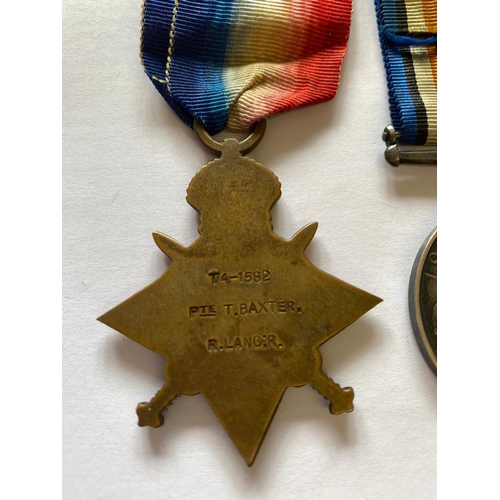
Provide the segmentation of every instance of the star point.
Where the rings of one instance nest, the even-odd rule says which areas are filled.
[[[350,387],[342,388],[322,373],[319,346],[378,304],[381,299],[328,274],[312,265],[304,255],[304,250],[313,238],[318,225],[314,222],[300,230],[288,241],[278,236],[272,231],[270,209],[280,196],[280,185],[276,177],[265,167],[250,159],[223,155],[222,159],[210,163],[195,176],[188,190],[188,200],[201,214],[200,238],[187,248],[162,233],[152,233],[156,244],[173,261],[166,272],[153,283],[97,319],[166,358],[166,383],[151,400],[138,406],[139,425],[157,427],[163,424],[162,411],[180,394],[190,395],[202,393],[248,465],[252,465],[285,389],[309,384],[329,401],[331,414],[352,412],[354,393]]]

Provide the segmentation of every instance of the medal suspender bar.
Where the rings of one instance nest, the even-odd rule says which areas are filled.
[[[437,0],[375,0],[380,39],[388,82],[390,112],[392,124],[385,128],[382,138],[386,144],[385,158],[389,164],[396,167],[402,164],[414,164],[437,165]],[[415,146],[423,147],[416,150]]]
[[[332,415],[353,411],[354,389],[334,383],[323,371],[320,346],[382,301],[381,299],[313,267],[303,252],[315,234],[317,223],[308,224],[287,241],[273,232],[270,210],[281,194],[280,181],[267,167],[243,156],[256,147],[265,132],[265,118],[278,112],[323,102],[335,96],[350,29],[351,0],[253,0],[144,0],[141,52],[145,72],[170,106],[186,124],[193,127],[200,141],[218,157],[196,173],[187,190],[187,200],[200,214],[199,238],[187,248],[159,231],[152,234],[157,245],[173,261],[164,274],[154,282],[105,313],[98,320],[166,358],[164,385],[150,401],[137,405],[138,425],[160,427],[163,423],[163,411],[180,395],[203,394],[248,465],[253,463],[285,389],[309,384],[329,401]],[[230,138],[219,144],[212,136],[226,127],[235,131],[253,130],[243,142]]]

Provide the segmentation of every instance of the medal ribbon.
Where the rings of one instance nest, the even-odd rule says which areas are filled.
[[[375,0],[380,39],[387,75],[390,111],[393,126],[400,135],[398,143],[405,145],[437,145],[437,0]]]
[[[144,70],[162,96],[184,122],[191,126],[195,117],[212,135],[227,127],[236,131],[248,130],[255,122],[276,113],[329,100],[335,96],[339,83],[341,64],[345,54],[350,28],[352,0],[145,0],[143,7],[141,55]]]

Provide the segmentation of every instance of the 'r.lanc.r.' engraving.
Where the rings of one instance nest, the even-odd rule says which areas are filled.
[[[280,349],[284,349],[284,343],[278,339],[276,335],[272,334],[266,335],[257,335],[245,337],[236,337],[232,339],[226,338],[226,337],[221,340],[213,339],[208,339],[207,344],[207,350],[210,352],[218,352],[242,350],[259,350]]]

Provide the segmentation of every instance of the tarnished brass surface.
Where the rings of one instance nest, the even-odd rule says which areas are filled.
[[[198,238],[189,248],[156,231],[153,236],[158,247],[172,259],[172,264],[160,278],[98,319],[102,322],[166,358],[166,383],[149,403],[141,403],[138,407],[139,425],[157,427],[163,424],[162,411],[179,395],[203,394],[248,465],[252,464],[286,387],[309,384],[329,401],[332,414],[352,411],[354,393],[350,387],[342,388],[323,373],[318,347],[379,303],[380,299],[325,273],[312,265],[303,254],[315,233],[318,223],[310,224],[299,231],[288,241],[273,233],[270,210],[281,194],[279,181],[270,170],[254,161],[240,156],[238,140],[228,139],[222,145],[222,158],[211,162],[194,177],[189,186],[187,200],[201,214]]]
[[[416,339],[424,358],[432,370],[437,374],[437,229],[435,228],[424,242],[418,253],[413,266],[410,280],[409,295],[409,305],[412,324]]]

